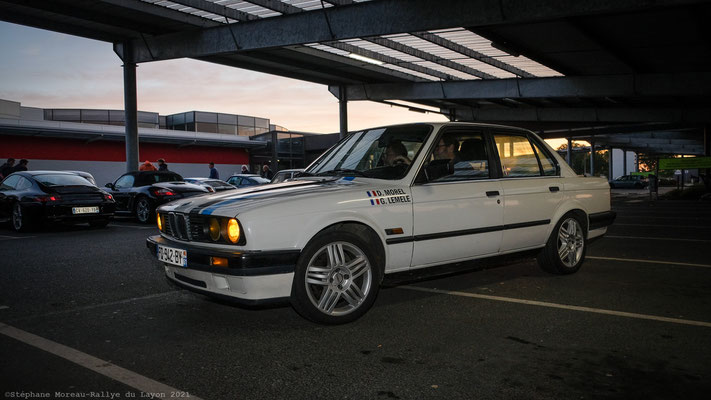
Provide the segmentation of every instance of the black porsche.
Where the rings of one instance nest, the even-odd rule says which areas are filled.
[[[114,214],[116,204],[112,195],[97,187],[83,177],[71,172],[57,171],[25,171],[14,173],[6,177],[0,184],[0,220],[10,221],[13,228],[17,231],[26,231],[44,222],[88,223],[92,226],[103,227],[107,225]]]
[[[146,223],[152,222],[157,206],[177,199],[209,193],[207,189],[199,185],[191,184],[184,181],[182,176],[176,173],[168,171],[133,171],[120,176],[115,182],[105,184],[117,202],[116,214],[135,215],[139,222]]]

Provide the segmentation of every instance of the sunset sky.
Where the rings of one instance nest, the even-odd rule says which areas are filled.
[[[270,119],[272,124],[278,124],[291,130],[324,133],[330,133],[339,131],[338,100],[328,92],[326,86],[188,59],[140,64],[137,70],[138,110],[157,112],[162,115],[193,110],[218,112],[256,116]],[[3,22],[0,22],[0,98],[20,102],[25,106],[47,108],[123,109],[123,82],[121,61],[113,51],[112,44]],[[446,121],[442,115],[414,113],[399,107],[393,107],[371,102],[349,102],[349,130],[407,122]]]

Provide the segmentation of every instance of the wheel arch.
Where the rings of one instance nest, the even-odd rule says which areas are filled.
[[[589,219],[588,214],[581,205],[576,202],[571,202],[559,207],[551,220],[548,231],[546,237],[549,237],[552,231],[559,221],[568,213],[572,213],[579,217],[582,222],[586,240],[588,235]]]
[[[386,264],[386,248],[382,237],[369,225],[361,221],[353,220],[342,220],[324,227],[309,237],[304,246],[304,247],[316,237],[324,232],[333,231],[348,231],[365,238],[366,242],[372,245],[376,253],[377,260],[377,264],[381,271],[381,277],[383,276]],[[303,254],[303,247],[301,251]]]

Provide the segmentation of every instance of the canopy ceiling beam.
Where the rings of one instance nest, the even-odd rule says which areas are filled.
[[[225,53],[382,35],[458,27],[478,27],[531,22],[584,15],[650,9],[683,4],[694,4],[703,0],[604,0],[592,2],[571,2],[563,8],[557,0],[514,0],[502,2],[487,0],[445,0],[434,2],[427,0],[382,0],[355,4],[345,7],[334,7],[208,28],[210,24],[206,22],[203,30],[178,32],[135,41],[135,62],[142,62],[189,57],[201,57]],[[156,7],[165,12],[175,11],[134,0],[101,0],[116,5],[129,4],[133,7],[155,12]],[[184,18],[195,17],[186,14]]]
[[[397,99],[409,101],[440,99],[466,99],[471,100],[545,98],[591,98],[657,96],[675,96],[679,97],[696,96],[707,96],[711,89],[711,73],[701,72],[697,73],[683,73],[624,75],[613,75],[562,77],[529,78],[523,79],[473,80],[453,82],[438,82],[350,85],[346,89],[350,100],[374,100]]]

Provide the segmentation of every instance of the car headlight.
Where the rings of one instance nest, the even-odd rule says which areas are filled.
[[[220,239],[220,222],[216,219],[218,218],[210,218],[208,228],[210,240],[217,241]]]
[[[232,218],[227,221],[227,238],[230,242],[234,244],[239,242],[240,237],[240,229],[239,224],[237,220]]]

